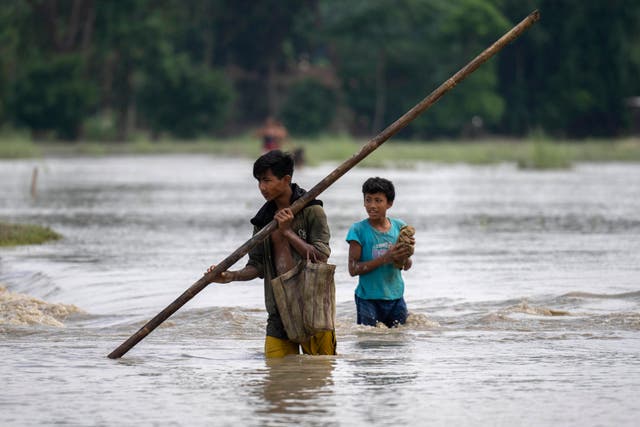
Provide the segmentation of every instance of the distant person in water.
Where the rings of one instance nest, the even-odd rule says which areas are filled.
[[[330,232],[321,200],[310,200],[305,207],[294,216],[290,208],[291,204],[304,195],[305,191],[292,181],[294,162],[292,156],[279,150],[273,150],[264,154],[254,162],[253,174],[258,182],[258,187],[266,202],[251,221],[254,235],[274,219],[278,222],[278,228],[268,237],[249,251],[249,259],[245,267],[236,271],[224,271],[212,280],[218,283],[228,283],[234,281],[247,281],[259,277],[264,278],[265,305],[268,314],[266,330],[265,349],[265,357],[283,357],[290,354],[299,354],[301,347],[303,354],[320,355],[336,355],[336,338],[334,330],[315,333],[306,343],[298,344],[289,339],[276,304],[272,283],[272,279],[291,271],[304,259],[311,258],[325,263],[330,254]],[[209,272],[216,266],[210,266]]]
[[[362,186],[364,205],[368,218],[353,224],[349,229],[346,240],[349,244],[348,267],[351,276],[359,276],[355,297],[358,324],[376,326],[379,321],[389,327],[405,324],[408,312],[404,297],[404,282],[400,271],[410,269],[412,265],[411,257],[415,241],[412,233],[403,241],[404,231],[414,229],[407,226],[402,219],[387,217],[387,211],[392,207],[395,197],[395,190],[391,181],[383,178],[376,177],[367,179]]]
[[[257,131],[257,135],[261,138],[263,152],[267,152],[273,150],[277,150],[282,148],[282,144],[288,136],[288,132],[282,123],[272,117],[268,117],[265,121],[264,125]]]
[[[295,149],[294,148],[293,154],[295,167],[297,168],[301,168],[305,163],[306,162],[304,149],[305,148],[299,147]]]

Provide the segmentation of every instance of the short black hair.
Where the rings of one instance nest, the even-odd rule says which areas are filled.
[[[277,177],[280,179],[287,175],[293,176],[294,164],[293,156],[290,153],[279,150],[272,150],[262,155],[254,162],[253,171],[253,176],[257,179],[269,170]]]
[[[393,202],[395,197],[395,190],[394,186],[392,182],[384,178],[376,177],[372,177],[365,181],[362,187],[362,191],[363,195],[370,194],[381,193],[385,194],[386,197],[389,202]]]

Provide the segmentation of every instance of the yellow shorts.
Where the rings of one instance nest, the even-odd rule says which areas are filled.
[[[286,339],[282,339],[270,336],[266,336],[265,343],[265,357],[270,358],[278,358],[293,354],[300,354],[300,346],[304,354],[313,355],[336,355],[336,348],[337,344],[336,340],[335,331],[323,331],[314,335],[308,342],[301,344],[295,343]]]

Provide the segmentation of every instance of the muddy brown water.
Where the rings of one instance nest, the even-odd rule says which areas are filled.
[[[265,316],[261,281],[209,286],[118,361],[105,356],[198,279],[209,265],[222,259],[250,237],[249,219],[262,203],[248,160],[198,155],[166,155],[0,161],[0,219],[51,226],[65,238],[43,245],[0,249],[0,425],[420,425],[635,425],[640,414],[640,233],[640,164],[580,164],[568,171],[522,171],[509,164],[486,166],[420,164],[410,169],[354,169],[322,195],[332,232],[332,263],[336,264],[338,357],[296,356],[269,362],[263,356]],[[365,217],[359,187],[368,176],[384,176],[396,183],[397,199],[389,214],[403,219],[417,229],[413,269],[405,273],[407,303],[411,315],[407,325],[394,329],[355,326],[354,279],[347,274],[345,233],[351,223]],[[337,166],[329,164],[297,170],[293,180],[308,189]],[[39,169],[37,199],[30,197],[30,181],[34,165]]]

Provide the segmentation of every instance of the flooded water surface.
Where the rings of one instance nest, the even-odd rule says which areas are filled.
[[[420,164],[410,169],[354,169],[322,194],[332,233],[330,262],[336,264],[338,356],[296,356],[266,361],[263,354],[265,318],[261,280],[208,287],[118,361],[105,357],[201,277],[208,266],[221,260],[251,237],[250,219],[263,202],[251,173],[251,160],[175,155],[170,156],[82,158],[0,161],[0,220],[48,225],[65,237],[43,245],[0,249],[0,425],[516,425],[636,425],[640,412],[640,231],[640,164],[581,164],[568,171],[522,171],[511,165],[476,166]],[[346,233],[350,224],[365,217],[360,187],[369,176],[383,176],[395,182],[397,198],[389,213],[417,227],[413,269],[404,273],[410,318],[406,325],[393,329],[356,326],[353,294],[357,280],[348,275]],[[296,170],[294,181],[308,189],[332,171],[336,164]],[[36,199],[30,196],[30,182],[34,166],[40,171]]]

